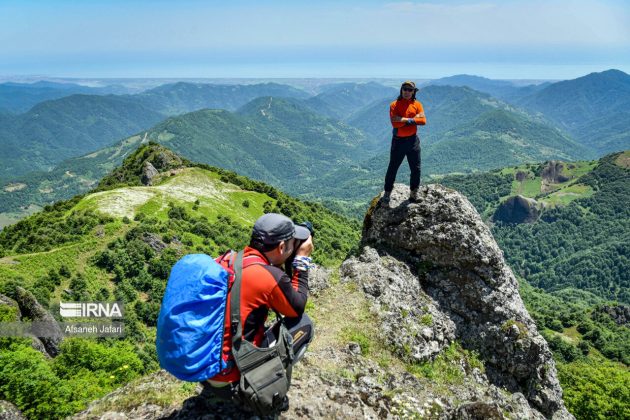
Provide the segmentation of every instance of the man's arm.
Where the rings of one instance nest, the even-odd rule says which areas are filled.
[[[405,126],[406,125],[406,121],[402,121],[407,119],[395,114],[395,103],[394,103],[390,105],[390,119],[391,123],[394,128],[400,128]]]
[[[413,119],[413,123],[417,125],[425,125],[426,123],[426,119],[423,108],[422,104],[418,101],[416,105],[418,113],[417,113]]]
[[[310,255],[313,249],[312,236],[302,243],[296,254],[292,279],[285,272],[276,268],[278,273],[282,273],[277,280],[277,285],[272,291],[270,298],[270,304],[271,308],[288,317],[296,317],[301,315],[304,311],[308,297],[308,263]]]

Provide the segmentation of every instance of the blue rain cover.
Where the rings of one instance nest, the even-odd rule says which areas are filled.
[[[202,254],[191,254],[183,257],[172,268],[163,299],[161,309],[158,318],[156,344],[158,358],[161,366],[180,380],[195,382],[203,381],[214,376],[227,366],[222,358],[223,337],[229,273],[209,256]]]

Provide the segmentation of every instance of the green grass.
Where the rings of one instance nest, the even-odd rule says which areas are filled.
[[[565,175],[571,178],[577,178],[590,172],[597,166],[598,162],[597,159],[593,161],[581,161],[566,163],[562,172]],[[573,168],[569,167],[573,165]]]
[[[565,206],[577,199],[591,197],[595,192],[590,186],[579,184],[573,184],[563,188],[562,188],[545,197],[542,201],[547,204],[554,207],[557,206]]]
[[[89,261],[95,254],[105,248],[106,244],[115,236],[123,235],[126,229],[120,221],[116,221],[103,226],[104,236],[99,238],[96,233],[80,242],[56,248],[50,251],[40,252],[10,256],[0,259],[0,285],[9,280],[19,280],[21,285],[27,288],[33,285],[38,279],[47,275],[50,270],[58,271],[63,264],[73,273],[81,273],[87,282],[89,291],[96,292],[102,287],[108,285],[111,277],[105,272],[91,265]],[[58,302],[62,290],[68,287],[70,279],[64,279],[61,285],[56,288],[52,295]]]
[[[463,349],[460,344],[456,342],[452,342],[449,346],[432,361],[418,364],[409,364],[406,369],[415,376],[428,379],[439,385],[460,385],[464,383],[465,376],[475,368],[483,372],[485,368],[477,353]]]
[[[615,164],[624,168],[630,168],[630,151],[625,151],[616,159]]]
[[[265,194],[257,192],[243,190],[235,185],[222,182],[219,175],[199,168],[187,168],[175,177],[166,177],[156,185],[143,187],[127,187],[120,189],[116,189],[88,196],[79,203],[76,208],[81,209],[96,209],[117,216],[121,214],[117,209],[131,210],[133,214],[127,214],[131,218],[139,213],[156,218],[161,221],[168,220],[168,209],[167,203],[172,203],[185,208],[192,216],[206,216],[210,222],[215,222],[220,215],[228,215],[236,221],[244,225],[251,225],[263,212],[263,206],[265,202],[270,201],[275,205],[275,200],[271,199]],[[246,201],[250,203],[248,207],[242,205]],[[134,191],[139,191],[134,199]],[[195,205],[197,199],[199,204]]]

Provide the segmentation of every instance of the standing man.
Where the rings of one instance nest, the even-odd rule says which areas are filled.
[[[385,179],[384,192],[382,200],[385,204],[389,203],[397,172],[402,162],[406,156],[411,171],[410,182],[410,201],[414,202],[419,199],[420,173],[420,141],[417,135],[417,125],[426,125],[426,120],[422,104],[416,98],[417,87],[413,81],[405,81],[401,86],[399,96],[390,106],[390,117],[393,128],[393,134],[390,152],[390,160]]]

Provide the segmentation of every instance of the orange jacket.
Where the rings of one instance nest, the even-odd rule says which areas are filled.
[[[308,271],[294,270],[292,279],[280,268],[270,265],[265,256],[254,248],[246,247],[244,252],[241,291],[241,304],[240,309],[241,315],[242,337],[255,345],[260,346],[264,338],[265,326],[269,310],[274,310],[287,317],[299,317],[304,311],[308,297]],[[231,293],[229,293],[227,302],[223,346],[223,353],[230,356],[228,360],[234,360],[231,354],[232,344],[232,337],[230,325],[230,309]],[[210,379],[219,382],[234,382],[239,380],[241,374],[234,365]]]
[[[422,104],[416,100],[414,101],[402,99],[393,101],[390,105],[390,120],[394,129],[393,134],[394,136],[403,137],[414,136],[417,132],[417,125],[426,125],[426,116],[425,118]],[[410,124],[408,125],[404,122],[394,122],[393,117],[413,118],[416,124]],[[420,117],[415,117],[419,114],[423,115]]]

